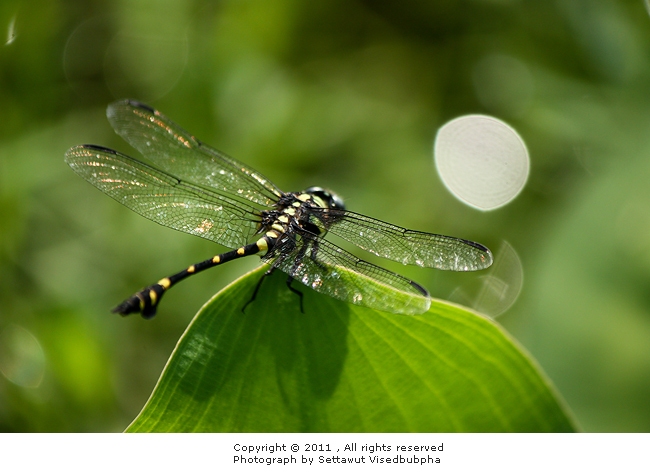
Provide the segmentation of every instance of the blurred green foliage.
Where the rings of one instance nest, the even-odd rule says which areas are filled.
[[[155,322],[118,318],[107,311],[129,294],[161,277],[223,250],[211,243],[162,228],[128,211],[82,181],[63,162],[63,154],[72,144],[96,143],[134,154],[111,130],[103,112],[110,101],[129,96],[152,104],[201,139],[258,169],[284,190],[298,190],[314,184],[329,187],[344,196],[350,209],[404,226],[477,240],[497,250],[504,239],[516,250],[524,267],[522,295],[500,321],[531,352],[554,382],[586,431],[650,431],[650,183],[649,140],[650,19],[642,1],[575,0],[526,2],[519,0],[416,1],[180,1],[108,1],[4,0],[0,12],[0,156],[0,431],[122,431],[141,409],[183,329],[205,300],[258,261],[235,262],[186,282],[167,296]],[[437,127],[466,112],[492,114],[515,126],[526,142],[533,162],[528,185],[515,202],[497,211],[483,214],[456,201],[436,178],[431,148]],[[434,296],[444,298],[476,276],[392,267],[428,287]]]

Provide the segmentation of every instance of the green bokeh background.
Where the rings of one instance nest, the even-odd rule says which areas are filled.
[[[643,1],[577,0],[356,1],[109,1],[4,0],[0,8],[0,186],[0,431],[122,431],[143,406],[179,336],[201,304],[234,278],[258,264],[257,258],[242,260],[193,278],[166,296],[158,318],[151,322],[109,314],[110,308],[142,286],[223,250],[214,244],[157,226],[115,203],[76,176],[63,162],[63,154],[72,144],[96,143],[136,155],[113,131],[104,116],[107,103],[127,96],[150,103],[201,139],[258,169],[284,190],[298,190],[317,184],[341,193],[350,209],[404,226],[477,240],[498,251],[505,240],[515,249],[523,266],[524,286],[518,300],[499,320],[534,356],[559,389],[585,431],[650,431],[650,19]],[[431,153],[436,130],[447,121],[469,112],[500,117],[518,130],[531,154],[531,174],[525,189],[512,204],[487,214],[471,209],[453,198],[436,175]],[[476,276],[393,267],[429,288],[432,294],[445,299]]]

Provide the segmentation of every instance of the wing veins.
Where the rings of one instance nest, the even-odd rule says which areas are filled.
[[[445,270],[466,271],[483,269],[492,264],[492,256],[489,250],[480,244],[467,240],[443,235],[427,233],[408,229],[350,211],[340,210],[319,209],[311,211],[323,222],[328,231],[369,252],[381,257],[405,264],[411,264]]]
[[[359,258],[326,240],[306,232],[299,235],[295,247],[287,253],[282,250],[263,257],[263,260],[278,268],[300,282],[316,291],[337,299],[394,313],[419,314],[427,310],[430,304],[428,292],[420,286],[407,278]],[[397,292],[396,296],[386,296],[387,287]]]
[[[147,106],[131,100],[113,102],[108,108],[107,113],[108,118],[115,131],[131,145],[160,168],[188,182],[229,193],[266,207],[270,206],[277,201],[282,192],[262,175],[236,160],[200,141],[159,112]]]
[[[130,157],[102,147],[83,145],[71,148],[66,154],[66,161],[78,174],[112,198],[141,215],[159,224],[207,239],[229,247],[236,247],[246,243],[256,233],[259,220],[259,213],[255,208],[238,197],[230,197],[191,183],[185,182],[169,174]]]

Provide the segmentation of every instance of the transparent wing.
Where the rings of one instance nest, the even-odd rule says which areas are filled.
[[[454,271],[474,271],[489,267],[493,260],[491,252],[483,245],[467,240],[446,236],[410,230],[366,216],[343,210],[317,209],[312,211],[330,232],[373,254],[401,263]]]
[[[76,173],[102,191],[130,209],[155,222],[174,229],[210,240],[231,248],[237,247],[247,243],[257,230],[259,219],[255,209],[249,204],[190,183],[184,182],[168,174],[127,156],[106,148],[90,145],[78,145],[66,151],[65,160]]]
[[[271,182],[258,173],[242,163],[201,142],[158,111],[148,106],[132,100],[121,100],[108,105],[107,117],[115,131],[132,146],[163,170],[183,180],[238,196],[268,208],[276,202],[281,193]]]
[[[299,244],[289,252],[284,252],[281,248],[262,259],[305,285],[320,293],[351,303],[393,313],[417,315],[425,312],[431,306],[428,292],[418,284],[406,278],[358,258],[328,241],[314,237],[310,239],[305,236],[296,236]]]

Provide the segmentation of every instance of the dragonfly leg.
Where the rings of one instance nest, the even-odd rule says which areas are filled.
[[[249,304],[250,304],[255,300],[259,290],[265,278],[273,273],[276,267],[272,267],[262,275],[257,283],[255,288],[252,294],[250,299],[241,309],[242,313],[245,313],[245,310]]]
[[[303,298],[303,292],[297,289],[293,288],[291,284],[294,280],[294,276],[297,270],[301,265],[307,251],[307,244],[305,243],[299,250],[299,251],[295,258],[293,265],[286,282],[287,287],[294,293],[299,296],[300,302],[300,310],[304,315]],[[314,248],[312,248],[312,258],[317,264],[318,262],[315,258],[314,260],[315,255]],[[318,246],[315,242],[314,247]]]
[[[261,287],[262,283],[266,277],[272,274],[276,268],[272,267],[262,275],[257,284],[253,292],[249,301],[241,309],[242,313],[245,313],[245,309],[256,299],[258,292]],[[299,296],[300,300],[300,310],[304,315],[303,302],[303,293],[298,290],[293,288],[291,285],[294,279],[293,277],[289,276],[286,282],[287,286],[291,291]]]
[[[297,289],[293,288],[291,284],[294,280],[293,276],[288,276],[287,281],[286,279],[286,284],[290,291],[294,293],[299,296],[301,314],[302,312],[304,315],[303,300],[303,292]]]

